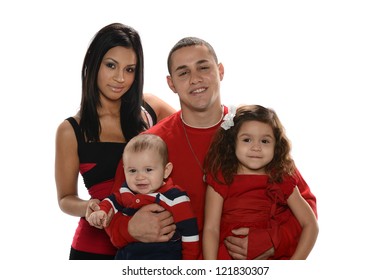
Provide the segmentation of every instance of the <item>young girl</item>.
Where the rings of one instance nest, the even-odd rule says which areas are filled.
[[[264,244],[271,244],[269,248],[265,246],[264,251],[273,248],[279,252],[268,259],[306,259],[311,251],[316,241],[318,230],[316,215],[301,195],[297,186],[298,176],[294,162],[290,154],[290,145],[280,121],[274,111],[258,105],[239,106],[237,113],[233,112],[228,114],[215,136],[205,160],[205,169],[208,174],[205,208],[205,221],[203,233],[203,259],[232,259],[224,243],[225,237],[233,235],[232,230],[245,227],[252,229],[264,228]],[[278,227],[289,219],[293,214],[298,221],[302,229],[291,228],[287,230]],[[281,250],[278,246],[281,240],[292,237],[291,245]]]

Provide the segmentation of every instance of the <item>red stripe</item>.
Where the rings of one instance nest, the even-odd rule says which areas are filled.
[[[96,165],[96,163],[82,163],[81,165],[80,163],[79,169],[81,174],[83,174],[88,171],[95,167]]]
[[[88,191],[92,198],[96,198],[100,200],[101,200],[105,198],[111,194],[113,186],[114,180],[112,179],[95,185],[91,187]]]

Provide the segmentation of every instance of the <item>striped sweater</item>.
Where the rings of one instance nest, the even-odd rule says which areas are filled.
[[[172,214],[176,225],[176,232],[180,234],[182,243],[182,251],[183,259],[198,259],[200,252],[200,247],[197,222],[191,204],[190,200],[186,192],[178,186],[174,185],[171,179],[167,179],[169,180],[160,188],[158,192],[147,194],[137,194],[130,190],[126,183],[124,183],[118,192],[113,193],[99,204],[101,210],[105,211],[107,214],[112,208],[115,213],[120,212],[128,216],[133,216],[142,206],[154,203],[159,204]],[[110,233],[119,229],[116,226],[111,224],[105,229],[110,237],[113,244],[118,244],[118,240],[112,240],[115,236]],[[121,244],[120,248],[128,244]]]

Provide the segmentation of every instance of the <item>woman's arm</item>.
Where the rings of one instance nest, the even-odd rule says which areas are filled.
[[[202,244],[203,250],[203,258],[206,260],[216,260],[218,255],[219,242],[220,230],[220,222],[222,213],[223,203],[223,197],[218,193],[210,186],[208,186],[206,191],[205,206],[205,218],[203,232],[203,240]]]
[[[293,260],[303,260],[307,258],[315,244],[319,230],[317,221],[316,216],[314,212],[307,202],[301,195],[297,187],[295,187],[291,195],[287,200],[288,205],[297,219],[300,224],[302,228],[302,232],[296,250],[291,258]]]
[[[177,110],[175,109],[170,105],[161,99],[154,95],[149,93],[144,93],[144,99],[152,108],[156,114],[157,118],[157,122],[161,121],[164,118],[176,112]]]
[[[79,160],[77,150],[77,140],[73,129],[70,123],[65,120],[59,126],[56,133],[55,166],[55,178],[56,182],[58,203],[60,208],[63,212],[73,216],[84,217],[86,214],[87,208],[94,203],[99,202],[94,200],[81,200],[78,195],[77,185],[79,169]]]

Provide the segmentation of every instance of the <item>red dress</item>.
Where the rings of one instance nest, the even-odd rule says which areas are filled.
[[[296,248],[299,238],[301,230],[295,227],[287,228],[287,230],[280,229],[279,225],[283,224],[291,218],[295,218],[292,213],[287,204],[287,199],[291,194],[294,188],[297,184],[297,180],[292,177],[287,178],[282,184],[268,184],[268,175],[236,175],[232,184],[228,185],[220,184],[216,182],[208,175],[207,181],[224,199],[220,228],[220,242],[218,254],[218,259],[222,260],[231,259],[226,247],[223,242],[226,237],[233,235],[231,230],[243,227],[247,227],[251,230],[255,229],[259,230],[263,229],[265,234],[261,237],[267,240],[257,240],[257,243],[264,244],[264,251],[268,250],[271,246],[277,247],[280,243],[281,235],[287,234],[289,239],[293,238],[296,241],[285,248],[278,248],[278,251],[283,251],[283,255],[275,255],[273,258],[281,259],[290,258]]]

